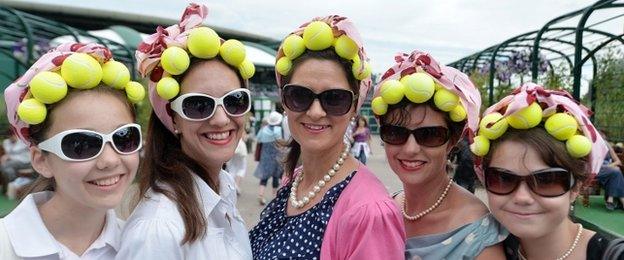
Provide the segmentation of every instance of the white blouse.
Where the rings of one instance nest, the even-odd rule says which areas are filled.
[[[200,203],[207,220],[207,231],[205,236],[191,243],[181,244],[185,231],[185,226],[176,204],[164,195],[149,190],[127,221],[122,236],[121,247],[116,259],[191,259],[222,260],[253,259],[247,230],[243,220],[236,207],[237,198],[234,180],[230,174],[222,170],[219,175],[220,189],[220,195],[215,193],[199,176],[193,175],[194,180]]]
[[[4,219],[0,219],[0,253],[1,259],[35,259],[39,260],[56,259],[66,260],[83,259],[114,259],[119,247],[120,237],[123,225],[123,221],[119,220],[116,216],[114,210],[108,210],[106,217],[106,222],[103,230],[99,237],[95,240],[81,256],[77,255],[55,239],[45,226],[37,207],[52,198],[53,192],[47,191],[34,193],[29,195],[9,214]],[[6,247],[12,248],[12,252],[6,251]],[[10,247],[8,245],[6,238],[10,243]]]

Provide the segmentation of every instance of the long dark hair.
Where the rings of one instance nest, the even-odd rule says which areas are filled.
[[[310,59],[325,60],[333,61],[337,62],[344,71],[349,85],[351,89],[355,94],[359,93],[359,85],[360,83],[354,76],[351,69],[353,63],[342,58],[337,55],[333,48],[329,48],[321,51],[315,51],[307,50],[298,58],[292,61],[292,68],[289,74],[283,79],[281,88],[290,82],[295,70],[305,61]],[[286,147],[288,151],[285,157],[284,164],[285,175],[291,180],[294,172],[294,170],[299,162],[299,158],[301,154],[301,146],[297,141],[292,138]],[[367,98],[365,97],[357,97],[360,98]],[[353,103],[356,104],[357,101]]]
[[[139,195],[138,199],[143,199],[151,188],[154,192],[161,193],[175,202],[185,226],[185,234],[180,244],[191,243],[205,236],[207,221],[197,196],[196,186],[193,177],[193,173],[201,178],[210,188],[219,194],[219,185],[212,180],[209,173],[199,162],[185,154],[182,150],[180,139],[166,128],[158,118],[154,112],[152,112],[149,122],[145,159],[138,176]],[[190,68],[178,78],[178,83],[198,64],[202,62],[217,60],[227,65],[224,61],[219,58],[209,60],[193,59]],[[237,71],[228,65],[236,74],[242,86],[246,88],[246,83]]]

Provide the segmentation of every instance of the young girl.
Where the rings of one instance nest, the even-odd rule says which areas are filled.
[[[139,72],[145,76],[149,75],[150,100],[154,111],[150,119],[145,160],[139,179],[140,202],[128,220],[122,236],[122,245],[117,259],[251,259],[251,251],[246,227],[236,207],[236,191],[234,178],[221,167],[231,158],[244,130],[244,116],[250,109],[250,92],[246,88],[246,80],[253,75],[254,67],[245,57],[244,46],[236,40],[222,41],[214,31],[201,25],[209,10],[204,6],[192,4],[185,10],[180,23],[164,29],[160,28],[140,45],[137,52]]]
[[[135,122],[134,110],[129,101],[137,102],[144,98],[145,92],[142,86],[135,82],[129,82],[130,74],[125,65],[112,60],[110,50],[97,44],[63,44],[40,58],[21,78],[7,88],[5,92],[7,115],[13,129],[21,140],[30,145],[32,166],[40,175],[31,188],[30,192],[12,212],[0,221],[0,259],[114,259],[119,247],[122,224],[113,210],[120,202],[129,185],[133,180],[139,164],[138,152],[141,147],[141,129]]]
[[[480,125],[479,136],[475,137],[471,149],[478,157],[475,166],[485,184],[490,208],[497,220],[513,234],[505,242],[508,259],[601,259],[608,242],[604,237],[573,222],[569,217],[570,209],[578,195],[583,182],[589,178],[589,174],[596,174],[599,170],[607,150],[605,142],[596,130],[589,119],[590,111],[574,100],[567,92],[548,90],[531,82],[513,90],[511,95],[506,97],[486,110]]]

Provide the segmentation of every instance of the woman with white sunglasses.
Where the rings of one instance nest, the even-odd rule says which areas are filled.
[[[253,75],[254,67],[245,57],[244,46],[236,40],[222,41],[214,31],[202,25],[208,11],[205,6],[191,4],[185,11],[180,22],[150,36],[139,45],[137,53],[138,67],[141,75],[149,77],[150,100],[154,110],[149,123],[145,160],[138,179],[140,201],[127,222],[123,233],[119,259],[252,259],[247,230],[240,214],[236,208],[236,185],[233,177],[222,169],[223,164],[232,158],[244,130],[244,116],[250,109],[250,92],[246,88],[246,80]]]
[[[21,140],[29,144],[33,167],[40,175],[30,187],[29,193],[13,211],[0,221],[0,259],[114,259],[118,251],[123,222],[117,218],[113,209],[119,205],[125,192],[134,178],[139,164],[139,151],[141,147],[141,127],[135,123],[134,107],[131,102],[140,102],[146,94],[140,83],[130,82],[130,71],[122,64],[111,59],[111,52],[99,44],[63,44],[43,56],[19,79],[5,90],[8,117],[12,128]]]

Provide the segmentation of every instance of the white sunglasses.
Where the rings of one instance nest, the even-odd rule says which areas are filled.
[[[102,152],[106,143],[110,142],[114,150],[119,154],[126,155],[134,153],[141,149],[142,145],[142,135],[140,125],[133,123],[121,126],[108,134],[102,134],[94,131],[82,129],[72,129],[61,132],[46,140],[38,144],[38,148],[45,151],[53,153],[63,160],[76,162],[81,161],[87,161],[98,157]]]
[[[221,97],[217,98],[201,93],[190,93],[184,94],[178,97],[171,102],[171,109],[181,116],[183,118],[190,121],[201,121],[206,120],[213,116],[218,106],[222,106],[225,112],[230,116],[236,117],[241,116],[248,112],[251,108],[250,91],[247,89],[240,88],[230,91]]]

